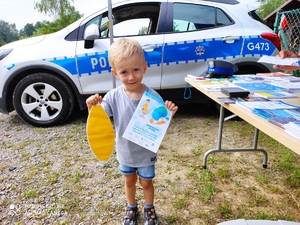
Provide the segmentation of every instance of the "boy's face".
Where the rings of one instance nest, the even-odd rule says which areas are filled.
[[[128,59],[118,62],[115,63],[115,67],[112,70],[113,75],[119,79],[126,87],[127,88],[132,90],[140,88],[141,83],[143,78],[143,74],[146,72],[147,68],[147,63],[142,61],[140,57],[137,54]]]

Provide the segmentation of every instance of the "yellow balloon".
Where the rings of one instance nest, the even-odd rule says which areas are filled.
[[[86,128],[87,138],[91,149],[95,156],[101,161],[107,161],[110,157],[113,151],[114,145],[114,130],[109,117],[100,105],[96,105],[98,106],[93,106],[88,115]]]

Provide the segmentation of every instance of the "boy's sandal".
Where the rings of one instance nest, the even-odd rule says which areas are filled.
[[[144,211],[144,215],[145,225],[156,225],[158,224],[157,219],[157,218],[154,207],[152,208],[145,208]]]
[[[125,215],[124,216],[123,221],[123,225],[135,225],[137,221],[138,213],[138,208],[136,207],[132,208],[127,206]]]

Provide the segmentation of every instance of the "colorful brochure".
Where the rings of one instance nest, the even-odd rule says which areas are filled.
[[[268,99],[265,100],[267,101],[249,101],[239,100],[238,103],[243,106],[253,111],[253,110],[258,109],[268,109],[272,110],[277,109],[297,109],[300,107],[298,106],[292,105],[279,100],[268,101]]]
[[[280,99],[293,98],[297,98],[297,95],[296,94],[283,91],[266,91],[262,92],[258,92],[254,93],[255,96],[262,97],[269,99]]]
[[[163,100],[152,94],[146,91],[145,91],[123,135],[123,137],[151,151],[157,153],[157,152],[165,134],[170,123],[172,115],[172,111],[169,111],[165,106]]]
[[[264,82],[251,82],[249,83],[236,83],[236,85],[247,90],[248,90],[253,93],[253,92],[266,91],[281,91],[286,89],[284,87],[276,86],[275,85]]]

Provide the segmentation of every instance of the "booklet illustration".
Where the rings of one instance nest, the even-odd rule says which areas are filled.
[[[172,112],[167,109],[163,100],[152,94],[146,91],[145,91],[131,119],[123,135],[123,137],[147,149],[156,153],[157,152],[165,134],[169,125],[172,116]]]

